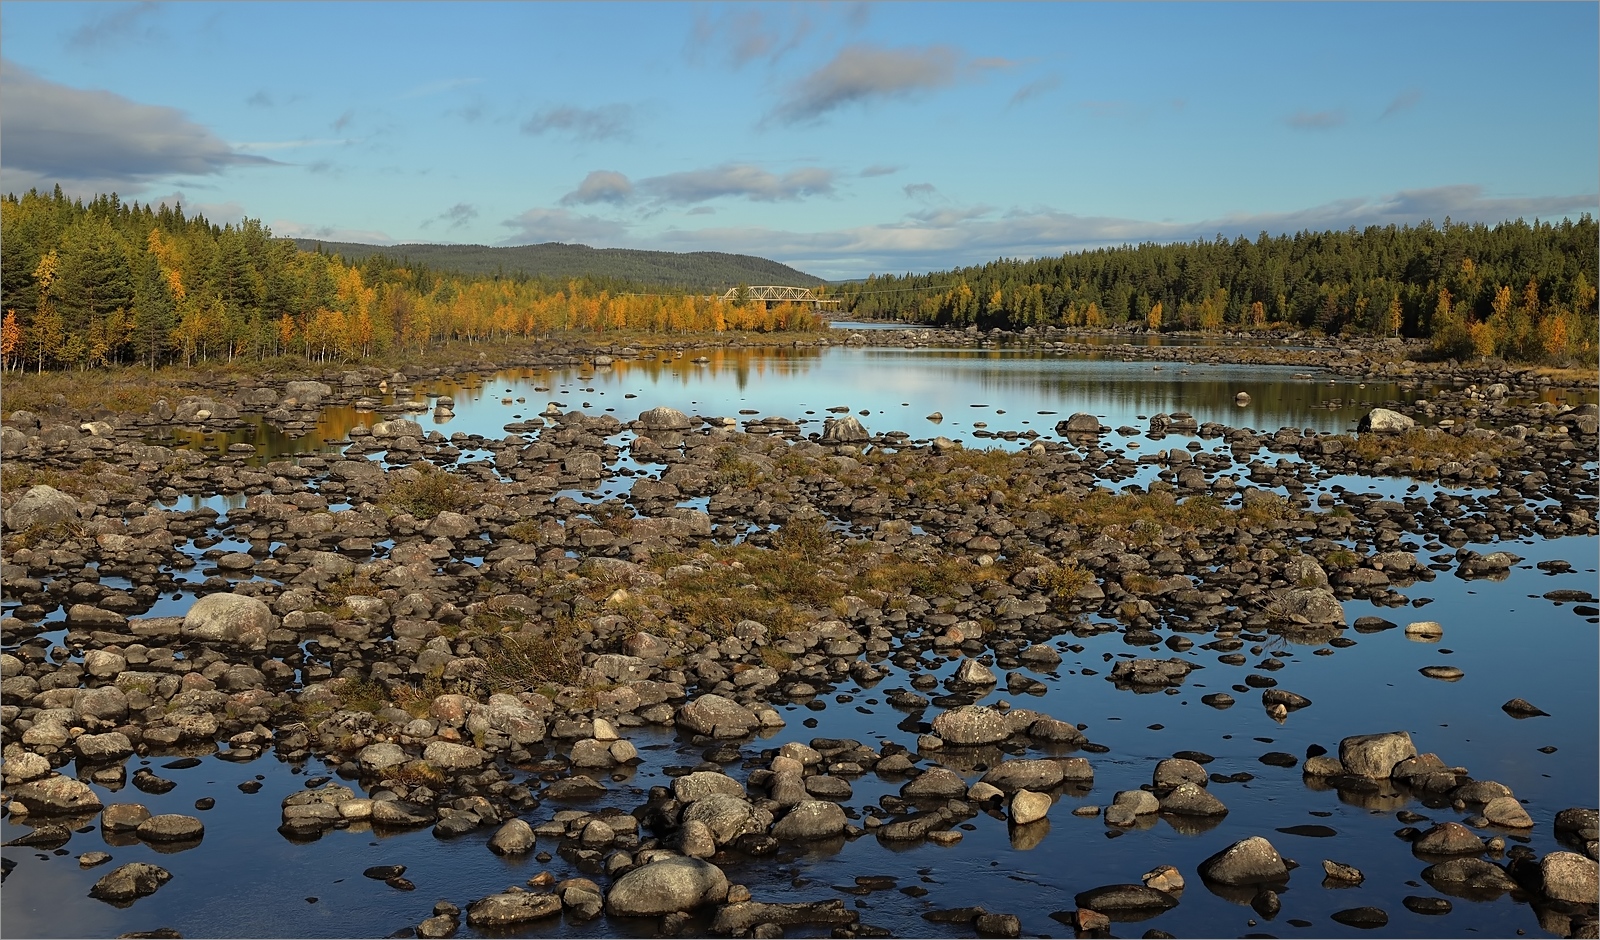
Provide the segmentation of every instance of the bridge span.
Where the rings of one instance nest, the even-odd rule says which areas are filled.
[[[809,304],[819,307],[840,304],[840,299],[820,297],[812,288],[788,286],[762,285],[742,288],[746,300],[757,300],[768,303],[786,303]],[[735,287],[720,296],[723,301],[731,303],[739,299],[741,288]]]

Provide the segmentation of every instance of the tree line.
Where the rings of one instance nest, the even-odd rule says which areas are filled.
[[[808,306],[735,302],[606,277],[564,279],[453,274],[377,254],[352,263],[335,254],[303,250],[252,219],[219,226],[182,208],[125,202],[113,193],[87,201],[67,198],[57,186],[53,192],[0,198],[0,307],[0,362],[6,369],[80,369],[120,364],[164,365],[295,356],[314,361],[350,360],[388,353],[419,353],[448,341],[479,342],[545,336],[557,331],[638,331],[671,332],[816,330],[826,321]]]
[[[1133,325],[1153,330],[1313,329],[1332,334],[1427,338],[1440,355],[1461,359],[1494,355],[1521,362],[1595,361],[1596,350],[1597,225],[1587,213],[1578,221],[1486,224],[1433,223],[1259,237],[1105,248],[1034,260],[999,260],[983,265],[917,275],[877,276],[836,289],[852,314],[871,319],[896,319],[944,326],[1019,329],[1041,326],[1101,328]]]

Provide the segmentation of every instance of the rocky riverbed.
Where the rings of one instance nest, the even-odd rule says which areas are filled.
[[[579,932],[730,935],[1104,934],[1153,917],[1152,931],[1240,932],[1195,897],[1223,899],[1255,922],[1363,930],[1504,896],[1553,935],[1594,936],[1596,926],[1594,773],[1582,805],[1539,806],[1399,726],[1339,726],[1340,697],[1363,695],[1359,682],[1329,698],[1302,656],[1353,656],[1358,639],[1383,633],[1435,644],[1455,626],[1423,619],[1410,592],[1439,578],[1494,586],[1519,568],[1519,540],[1582,545],[1589,557],[1539,559],[1549,576],[1594,565],[1596,409],[1545,402],[1550,383],[1527,371],[1454,372],[1430,399],[1374,410],[1358,434],[1250,430],[1168,412],[1119,430],[1081,413],[1045,430],[998,434],[1012,449],[985,451],[836,413],[814,432],[787,416],[699,416],[648,405],[629,418],[556,406],[507,424],[504,437],[439,433],[403,416],[434,368],[411,374],[359,370],[236,384],[137,414],[10,411],[0,429],[5,468],[3,724],[8,877],[19,853],[72,853],[97,876],[84,903],[138,909],[182,879],[157,862],[119,860],[119,846],[201,852],[212,806],[171,813],[176,778],[196,766],[286,766],[310,778],[283,798],[261,838],[309,852],[311,843],[417,830],[516,866],[516,884],[424,905],[404,929],[425,937],[532,930],[556,920]],[[986,818],[1027,851],[1076,818],[1121,837],[1162,822],[1185,837],[1232,833],[1186,867],[1156,852],[1119,877],[1064,861],[1047,874],[1053,910],[960,903],[898,876],[862,870],[830,899],[772,878],[761,860],[804,861],[868,838],[894,851],[923,845],[953,851]],[[1254,823],[1228,805],[1266,769],[1391,821],[1382,895],[1305,922],[1289,887],[1359,893],[1372,873],[1314,850],[1327,825]],[[1331,736],[1223,775],[1200,740],[1127,755],[1069,705],[1084,685],[1113,690],[1182,728],[1183,705],[1247,726],[1291,727],[1317,711]],[[243,442],[218,452],[152,443],[175,428],[224,429],[258,417],[289,433],[308,433],[333,403],[381,413],[334,452],[271,460]],[[1127,347],[1129,356],[1319,363],[1359,375],[1417,376],[1434,369],[1358,349],[1329,354]],[[512,365],[608,365],[653,351],[574,349],[525,353]],[[1597,618],[1592,574],[1539,598],[1556,615]],[[417,889],[416,867],[371,865],[366,876],[396,892]],[[1506,722],[1540,720],[1540,688],[1503,703]],[[177,497],[238,496],[236,508],[169,509]],[[848,732],[851,711],[876,735],[816,737],[819,719]],[[1423,680],[1460,682],[1464,670],[1450,661],[1422,667]],[[1411,481],[1411,493],[1357,492],[1359,479]],[[917,332],[896,343],[988,342]],[[905,902],[877,919],[871,899],[884,891]]]

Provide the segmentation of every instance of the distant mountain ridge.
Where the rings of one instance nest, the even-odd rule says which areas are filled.
[[[508,247],[437,244],[405,244],[386,246],[297,238],[292,241],[302,250],[341,255],[347,262],[358,262],[376,254],[398,261],[418,262],[434,269],[469,275],[517,274],[558,279],[585,277],[619,279],[635,283],[696,290],[725,290],[741,284],[813,287],[825,281],[772,260],[747,255],[716,252],[681,253],[617,248],[597,249],[585,245],[556,243]]]

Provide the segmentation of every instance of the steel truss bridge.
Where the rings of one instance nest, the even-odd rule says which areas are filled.
[[[826,298],[818,296],[813,289],[801,287],[762,285],[742,288],[745,299],[770,303],[785,303],[808,304],[818,307],[837,304],[841,301],[836,298]],[[739,299],[741,288],[736,287],[727,291],[721,298],[725,302],[731,303]]]

